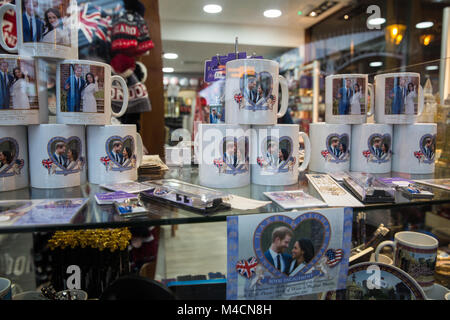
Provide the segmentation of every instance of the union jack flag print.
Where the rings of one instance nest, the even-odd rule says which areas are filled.
[[[110,41],[110,38],[108,32],[111,26],[111,17],[102,13],[101,9],[88,3],[82,3],[79,8],[79,29],[89,43],[93,42],[94,38],[97,37],[104,41]]]
[[[245,277],[249,279],[255,274],[256,270],[256,266],[258,265],[258,260],[254,257],[252,257],[246,260],[241,260],[237,262],[236,266],[236,270],[238,271],[240,275]]]
[[[340,263],[341,260],[343,256],[343,250],[341,249],[335,249],[337,250],[332,249],[328,249],[325,254],[327,258],[327,264],[329,267],[333,267]]]

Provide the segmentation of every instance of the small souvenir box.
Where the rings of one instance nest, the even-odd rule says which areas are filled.
[[[344,185],[349,188],[358,199],[366,203],[389,202],[395,202],[395,189],[381,181],[371,174],[365,173],[351,172],[348,177],[343,177]]]

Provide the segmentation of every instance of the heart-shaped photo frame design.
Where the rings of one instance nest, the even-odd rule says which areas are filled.
[[[328,135],[325,142],[326,146],[326,150],[323,151],[322,154],[329,162],[339,163],[348,161],[350,153],[349,147],[350,139],[348,134],[344,133],[344,134],[333,133]]]
[[[422,153],[422,162],[429,164],[435,163],[434,162],[435,158],[436,142],[436,134],[432,135],[433,134],[426,134],[421,137],[419,144],[421,153]]]
[[[255,254],[262,265],[277,278],[282,278],[284,282],[298,281],[301,278],[318,276],[321,272],[315,269],[312,273],[308,272],[319,262],[326,252],[331,238],[331,229],[330,224],[327,218],[318,212],[307,212],[294,219],[284,215],[276,215],[268,217],[259,224],[254,234],[253,243]],[[272,253],[277,253],[281,253],[284,267],[281,271],[276,268],[276,263],[273,258]],[[303,264],[296,265],[296,261],[303,259]],[[289,239],[285,236],[290,234],[294,235]],[[281,250],[289,250],[289,252],[278,252]],[[296,249],[297,245],[301,250]]]
[[[283,136],[279,138],[272,136],[268,136],[262,140],[260,147],[260,154],[257,159],[257,163],[264,171],[272,173],[279,173],[288,172],[292,170],[293,166],[296,162],[296,158],[293,156],[294,144],[291,137],[287,136]]]
[[[243,109],[253,111],[268,110],[273,110],[273,107],[276,106],[276,98],[273,93],[273,84],[274,82],[271,73],[266,71],[259,72],[248,72],[243,74],[240,79],[240,92],[235,96],[235,101],[240,105],[240,109],[245,108]],[[236,97],[241,97],[237,100]]]
[[[101,160],[106,166],[107,170],[116,171],[120,172],[130,170],[136,167],[135,141],[133,136],[129,135],[123,137],[115,135],[108,138],[105,143],[105,148],[107,157],[102,157]]]
[[[249,137],[224,137],[219,145],[221,158],[213,160],[215,166],[219,169],[219,173],[230,174],[234,175],[248,172],[249,168]]]
[[[67,138],[59,136],[51,138],[47,145],[47,150],[49,158],[41,161],[43,165],[50,173],[67,175],[77,173],[81,171],[85,164],[85,159],[82,154],[82,142],[80,138],[76,136],[72,136]]]
[[[14,138],[10,137],[5,137],[0,139],[0,177],[8,177],[20,174],[20,170],[24,167],[24,159],[18,159],[19,155],[19,144]]]
[[[392,153],[391,146],[392,139],[390,134],[385,134],[375,133],[370,135],[367,142],[368,144],[368,149],[362,152],[363,156],[367,158],[367,161],[378,163],[385,163],[389,161],[391,157]]]

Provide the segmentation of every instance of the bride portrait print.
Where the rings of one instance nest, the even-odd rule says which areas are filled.
[[[333,79],[333,115],[358,115],[365,114],[366,110],[365,99],[365,78],[354,78],[345,78]]]
[[[242,138],[238,139],[234,137],[224,137],[221,144],[222,145],[221,152],[221,157],[213,160],[214,164],[218,169],[219,173],[230,174],[236,175],[248,172],[249,168],[249,141],[247,137]]]
[[[22,0],[22,13],[23,39],[24,43],[31,42],[48,43],[69,46],[71,45],[70,32],[71,29],[69,23],[70,11],[69,9],[71,0]]]
[[[20,59],[0,58],[0,110],[22,110],[39,109],[36,83],[35,64],[33,59]]]
[[[386,78],[386,84],[385,86],[386,90],[385,94],[386,98],[385,108],[385,114],[394,115],[394,114],[417,115],[418,111],[418,99],[419,77],[411,76],[405,76],[403,77],[392,77]]]
[[[65,112],[104,113],[104,68],[100,66],[85,64],[61,64],[61,71],[60,83],[61,89],[61,111]]]
[[[67,138],[61,137],[53,137],[48,143],[47,150],[50,158],[42,160],[42,165],[48,170],[48,174],[52,175],[55,174],[61,174],[66,175],[80,172],[84,167],[86,161],[82,153],[82,141],[77,137],[71,137]]]
[[[286,136],[279,139],[273,137],[269,137],[263,140],[261,148],[262,153],[257,159],[257,164],[262,168],[264,172],[271,173],[292,171],[295,163],[296,162],[294,157],[292,157],[293,149],[293,144],[291,138]]]
[[[99,160],[105,165],[106,171],[123,171],[130,170],[136,167],[135,142],[133,136],[126,136],[123,138],[119,136],[112,136],[107,139],[106,144],[106,149],[107,155]]]
[[[273,93],[273,82],[272,75],[268,72],[263,71],[258,73],[253,72],[251,73],[244,73],[240,79],[240,92],[239,97],[234,99],[239,103],[239,108],[253,111],[264,110],[273,110],[276,100],[276,99]]]

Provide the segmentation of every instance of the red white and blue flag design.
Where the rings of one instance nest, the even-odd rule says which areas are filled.
[[[91,4],[87,3],[82,3],[79,8],[79,26],[80,34],[84,35],[88,42],[92,43],[96,37],[104,41],[110,41],[108,31],[111,27],[111,23],[112,19],[111,16],[104,14],[100,8]]]
[[[329,267],[333,267],[340,263],[341,260],[343,256],[343,250],[341,249],[328,249],[325,254],[327,258],[327,264]]]
[[[256,266],[258,265],[258,260],[254,257],[252,257],[246,260],[241,260],[237,262],[236,266],[236,270],[238,271],[240,275],[245,277],[249,279],[255,274],[256,270]]]

